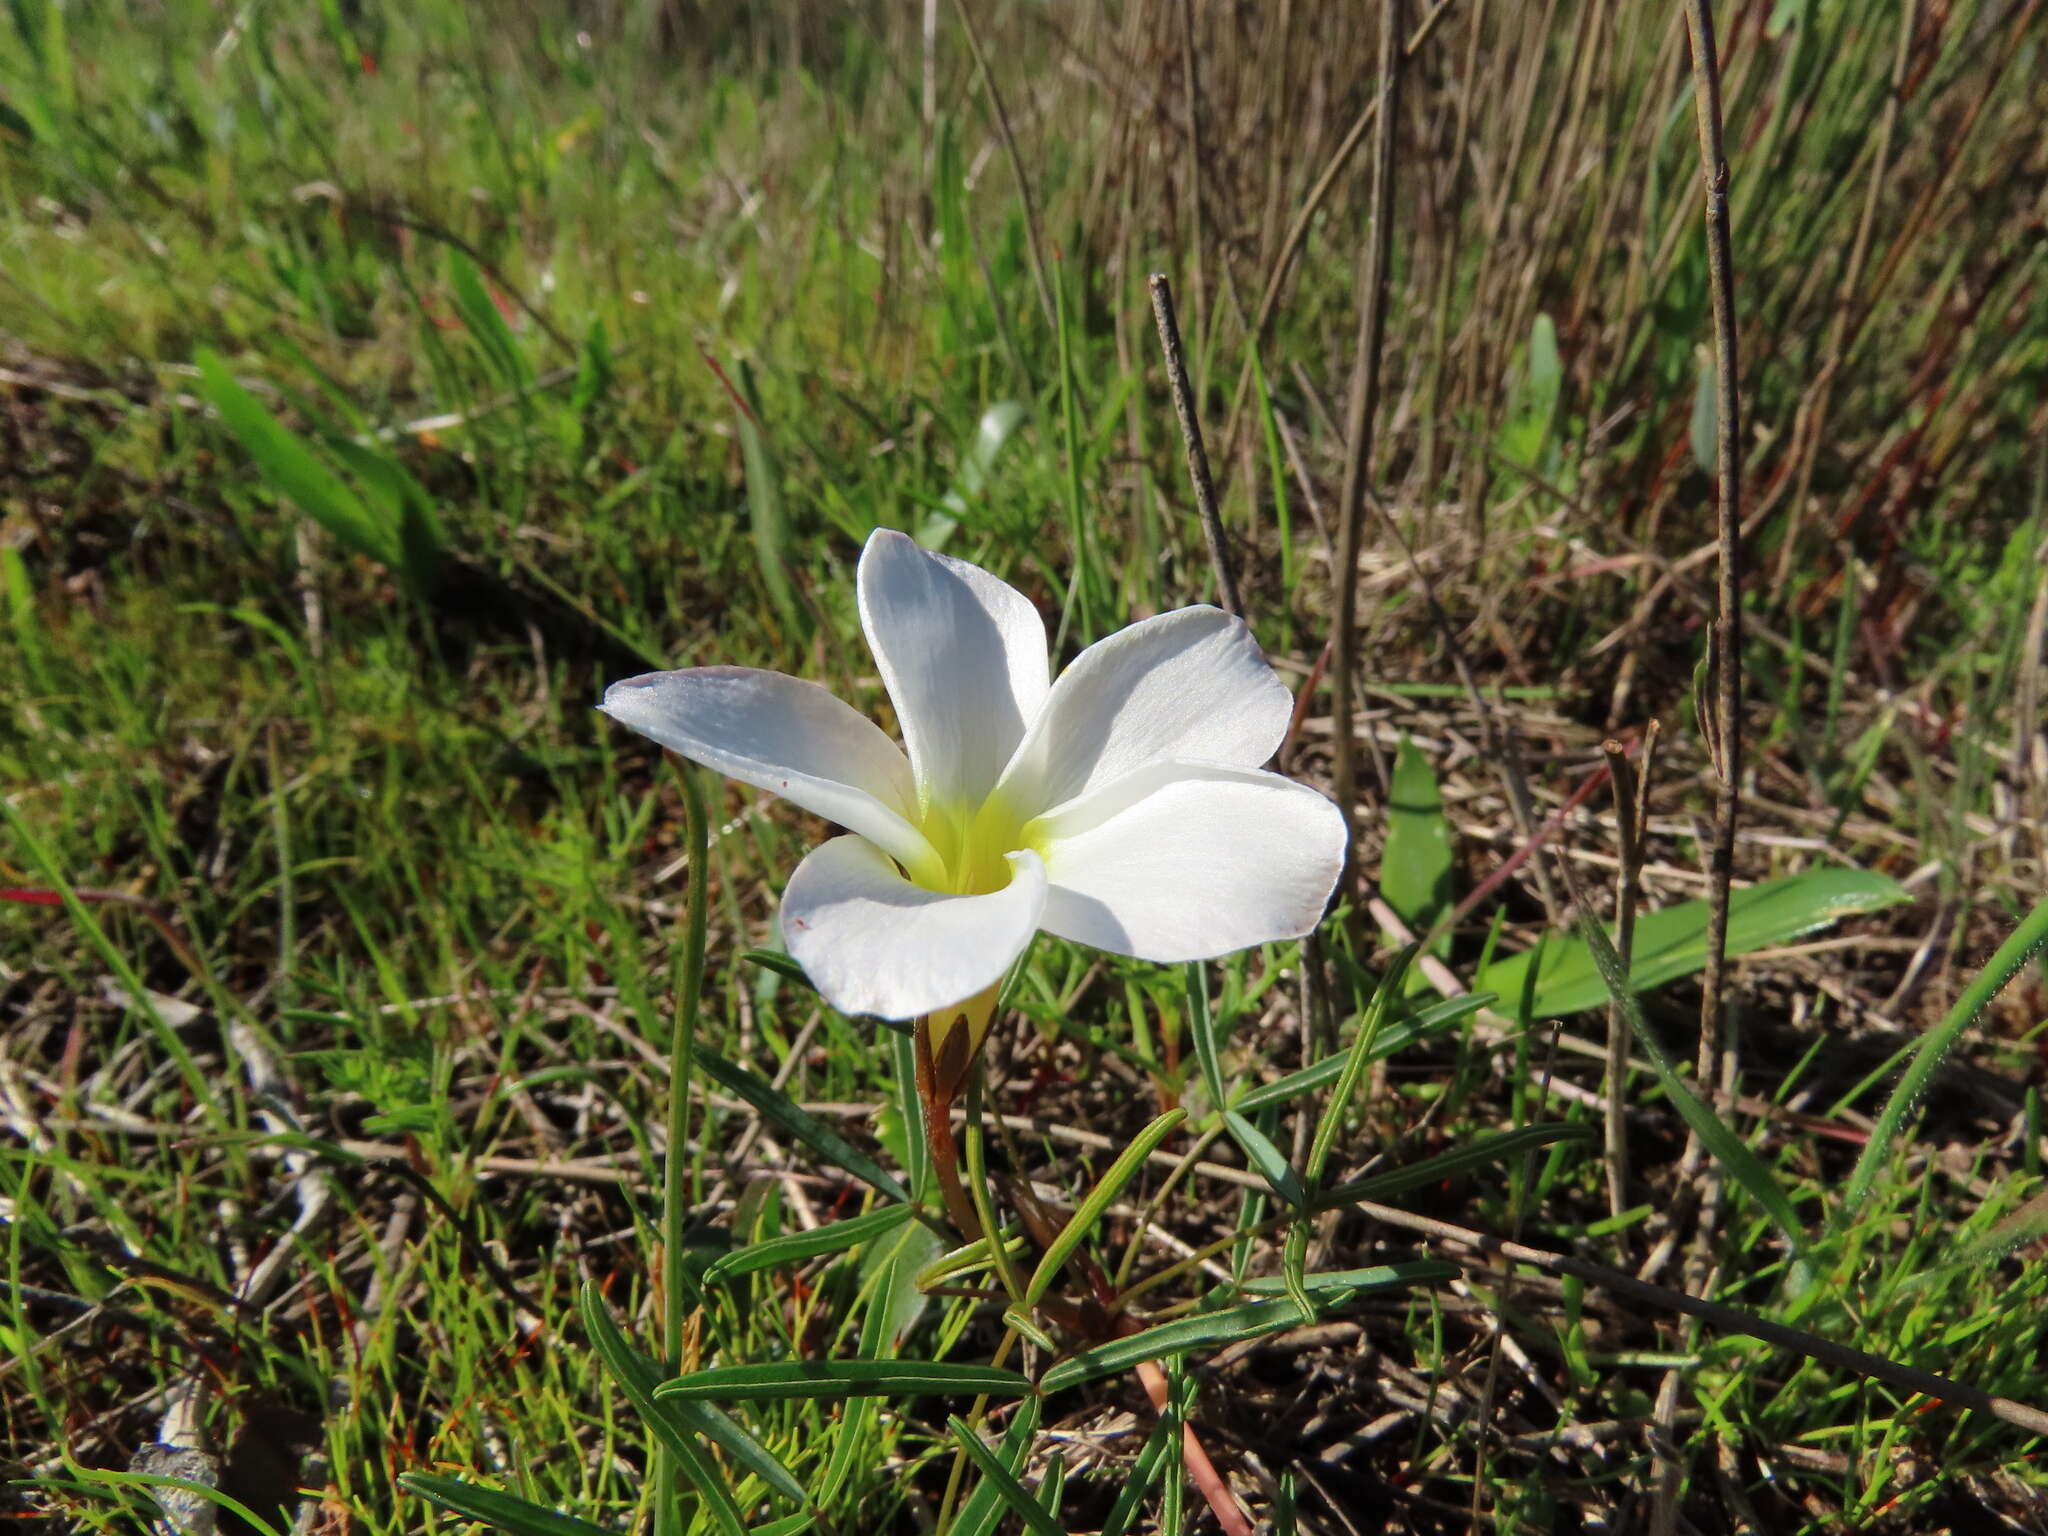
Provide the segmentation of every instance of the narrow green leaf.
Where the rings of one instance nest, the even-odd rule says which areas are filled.
[[[696,1055],[696,1066],[784,1131],[802,1141],[829,1162],[898,1201],[908,1201],[908,1193],[895,1177],[823,1122],[802,1109],[773,1085],[700,1045]]]
[[[1209,1095],[1212,1112],[1220,1110],[1226,1101],[1220,1061],[1221,1042],[1208,999],[1206,969],[1202,962],[1190,962],[1186,968],[1186,991],[1190,1033],[1204,1083]]]
[[[1184,1108],[1174,1107],[1151,1121],[1118,1157],[1101,1180],[1088,1195],[1049,1246],[1026,1287],[1024,1297],[1027,1306],[1036,1304],[1042,1298],[1058,1273],[1152,1152],[1188,1117]]]
[[[447,270],[454,306],[468,331],[478,343],[507,389],[522,390],[532,383],[532,371],[517,340],[486,287],[474,263],[461,251],[450,247],[447,254]]]
[[[1380,888],[1389,906],[1419,935],[1427,933],[1451,905],[1453,858],[1450,830],[1436,777],[1426,757],[1404,733],[1393,770],[1387,817],[1387,836],[1381,865]],[[1449,932],[1439,936],[1431,952],[1448,953]]]
[[[535,1504],[511,1494],[450,1477],[411,1472],[399,1475],[400,1486],[461,1516],[484,1523],[516,1536],[616,1536],[606,1528]]]
[[[1006,1396],[1030,1396],[1034,1390],[1030,1381],[1017,1372],[969,1363],[856,1359],[831,1361],[796,1360],[714,1368],[663,1383],[655,1392],[661,1400],[766,1400],[977,1393]]]
[[[1274,1143],[1247,1118],[1234,1109],[1224,1113],[1225,1128],[1253,1166],[1276,1192],[1296,1210],[1302,1210],[1307,1202],[1306,1192],[1300,1177]]]
[[[1897,883],[1880,874],[1852,869],[1827,869],[1760,883],[1732,893],[1727,953],[1734,956],[1786,943],[1846,916],[1874,910],[1910,899]],[[1635,928],[1629,987],[1639,993],[1700,970],[1705,964],[1707,902],[1694,900],[1641,916]],[[1538,1017],[1566,1014],[1604,1006],[1609,995],[1590,945],[1583,939],[1558,939],[1548,945],[1539,971],[1535,1004]],[[1532,955],[1526,952],[1488,965],[1475,980],[1475,988],[1518,996]]]
[[[1241,1304],[1171,1322],[1079,1352],[1053,1366],[1040,1380],[1040,1390],[1047,1394],[1151,1360],[1156,1360],[1197,1348],[1224,1345],[1258,1337],[1298,1325],[1304,1320],[1294,1299]],[[1461,1272],[1457,1266],[1438,1261],[1416,1261],[1377,1267],[1368,1283],[1348,1283],[1329,1291],[1309,1290],[1309,1299],[1323,1310],[1339,1306],[1363,1291],[1396,1288],[1451,1277]]]
[[[750,366],[743,360],[735,369],[736,385],[744,405],[738,416],[751,534],[761,579],[793,645],[803,634],[801,618],[789,573],[787,523],[783,507],[780,468],[761,424],[761,409]]]
[[[1593,1128],[1584,1124],[1559,1122],[1526,1126],[1477,1138],[1464,1146],[1403,1167],[1333,1187],[1310,1198],[1311,1212],[1334,1210],[1358,1200],[1384,1200],[1409,1190],[1465,1174],[1565,1140],[1593,1141],[1597,1136]]]
[[[1304,1279],[1311,1293],[1357,1292],[1362,1290],[1383,1289],[1393,1282],[1388,1279],[1389,1268],[1428,1267],[1435,1272],[1426,1274],[1409,1273],[1398,1283],[1413,1284],[1420,1280],[1453,1278],[1462,1272],[1458,1265],[1445,1261],[1414,1261],[1410,1266],[1377,1266],[1307,1273]],[[1248,1294],[1265,1296],[1286,1294],[1285,1277],[1269,1276],[1248,1280],[1243,1287]]]
[[[799,1263],[813,1257],[846,1250],[881,1237],[910,1220],[913,1213],[910,1205],[898,1203],[882,1207],[863,1215],[737,1249],[711,1264],[702,1280],[708,1285],[781,1265]]]
[[[1061,1527],[1017,1480],[1011,1471],[959,1416],[949,1416],[948,1425],[955,1440],[981,1473],[986,1486],[992,1487],[1002,1503],[1022,1520],[1025,1529],[1034,1536],[1067,1536]]]
[[[349,549],[397,569],[403,565],[403,556],[396,524],[384,522],[293,433],[280,422],[233,377],[224,361],[210,349],[202,348],[195,353],[199,392],[248,454],[269,486]]]
[[[1806,1253],[1804,1229],[1788,1197],[1746,1143],[1691,1091],[1650,1029],[1636,997],[1628,990],[1621,959],[1604,930],[1596,923],[1583,917],[1578,927],[1594,958],[1607,989],[1628,1022],[1640,1048],[1649,1059],[1666,1096],[1717,1162],[1766,1212],[1797,1254]]]
[[[1177,1462],[1176,1452],[1182,1439],[1179,1418],[1170,1408],[1154,1426],[1136,1459],[1129,1476],[1104,1522],[1101,1536],[1124,1536],[1141,1505],[1170,1461]]]
[[[655,1390],[661,1378],[661,1367],[635,1350],[612,1320],[595,1285],[586,1283],[579,1294],[579,1311],[587,1334],[607,1369],[647,1427],[657,1436],[699,1495],[704,1507],[727,1536],[746,1536],[743,1516],[717,1467],[704,1454],[694,1437],[703,1430],[703,1417],[674,1411],[679,1406],[656,1399]],[[764,1448],[758,1454],[772,1461]]]
[[[579,351],[577,373],[573,384],[569,403],[571,416],[581,423],[586,422],[592,410],[610,388],[613,372],[608,336],[603,319],[600,315],[592,320]]]
[[[787,954],[777,951],[759,948],[754,948],[742,952],[739,959],[781,976],[815,993],[816,987],[800,964]]]
[[[1923,1038],[1883,1109],[1853,1170],[1833,1223],[1838,1229],[1852,1219],[1867,1199],[1875,1179],[1907,1121],[1917,1107],[1941,1061],[1967,1026],[2048,942],[2048,901],[2042,902],[2014,929],[1981,972],[1976,976],[1940,1024]]]
[[[972,522],[971,505],[982,497],[997,458],[1021,425],[1028,419],[1028,407],[1017,400],[1001,400],[989,406],[979,418],[977,429],[962,458],[954,485],[947,491],[940,509],[929,510],[917,525],[916,540],[927,549],[942,550],[962,521]]]
[[[984,1477],[962,1504],[947,1536],[991,1536],[1001,1519],[1006,1504],[995,1485]],[[1022,1470],[1028,1459],[1040,1419],[1041,1404],[1039,1398],[1023,1399],[1012,1416],[1001,1445],[992,1453],[1013,1477]]]
[[[1439,1002],[1406,1021],[1382,1028],[1368,1047],[1368,1062],[1386,1059],[1414,1042],[1480,1010],[1499,1000],[1494,993],[1473,993]],[[1337,1052],[1310,1066],[1242,1094],[1231,1107],[1246,1113],[1299,1097],[1339,1077],[1348,1061],[1347,1053]]]
[[[325,445],[369,493],[384,521],[398,530],[402,567],[415,592],[430,592],[443,558],[443,539],[433,500],[425,488],[402,464],[385,452],[341,437],[330,438]]]

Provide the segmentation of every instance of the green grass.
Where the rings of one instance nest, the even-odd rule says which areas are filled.
[[[16,1511],[50,1530],[128,1531],[146,1495],[110,1483],[194,1380],[234,1497],[284,1529],[309,1488],[337,1531],[412,1532],[431,1518],[398,1473],[461,1475],[618,1530],[649,1514],[648,1431],[599,1366],[576,1299],[592,1285],[645,1350],[658,1312],[656,1194],[684,890],[681,798],[655,758],[589,708],[609,678],[654,666],[736,661],[810,675],[887,721],[852,608],[852,560],[874,526],[904,527],[1022,587],[1073,652],[1128,620],[1212,593],[1150,328],[1145,272],[1172,274],[1257,633],[1297,687],[1323,645],[1366,155],[1341,175],[1257,348],[1246,332],[1281,238],[1371,84],[1364,7],[1241,36],[1228,8],[1198,6],[1207,145],[1198,287],[1176,5],[1131,4],[1123,17],[974,8],[1041,220],[1031,228],[954,12],[941,10],[929,121],[914,8],[68,7],[25,0],[0,18],[0,887],[76,906],[0,902],[1,1433]],[[1763,1203],[1730,1191],[1705,1241],[1721,1299],[2026,1402],[2045,1399],[2039,971],[1993,1002],[1846,1222],[1838,1198],[1893,1079],[1874,1071],[1943,1016],[2039,894],[2047,300],[2031,181],[2048,33],[2025,12],[1962,0],[1900,47],[1893,14],[1817,0],[1724,16],[1752,544],[1748,880],[1843,864],[1907,880],[1915,903],[1848,923],[1860,947],[1747,964],[1740,1089],[1798,1114],[1731,1121],[1814,1245],[1803,1280]],[[1688,703],[1710,587],[1711,490],[1693,456],[1707,282],[1683,49],[1661,7],[1489,14],[1472,60],[1462,5],[1424,45],[1401,146],[1388,407],[1375,482],[1518,737],[1544,815],[1583,781],[1603,736],[1661,719],[1650,899],[1688,900],[1708,798]],[[1321,1298],[1373,1345],[1284,1343],[1219,1373],[1207,1313],[1279,1305],[1183,1269],[1140,1297],[1146,1317],[1208,1339],[1170,1384],[1243,1499],[1329,1531],[1334,1507],[1544,1530],[1554,1509],[1653,1501],[1647,1423],[1669,1359],[1681,1360],[1679,1506],[1697,1526],[1929,1528],[2044,1497],[2038,1445],[2019,1431],[1536,1276]],[[1042,941],[999,1028],[991,1111],[1044,1117],[988,1149],[1080,1206],[1130,1138],[1184,1093],[1192,1119],[1126,1187],[1081,1248],[1122,1286],[1209,1246],[1225,1274],[1298,1286],[1280,1196],[1209,1172],[1302,1162],[1335,1073],[1223,1123],[1216,1100],[1350,1048],[1391,956],[1332,922],[1332,1014],[1304,1025],[1293,945],[1212,967],[1204,1020],[1179,976]],[[1048,1398],[1042,1434],[967,1462],[948,1415],[992,1433],[967,1396],[725,1405],[840,1531],[920,1528],[905,1503],[987,1524],[1052,1483],[1062,1529],[1097,1530],[1138,1466],[1159,1479],[1125,1513],[1142,1530],[1200,1510],[1127,1373]],[[771,939],[778,888],[820,826],[709,779],[711,945],[701,1038],[899,1172],[909,1168],[896,1039],[738,956]],[[1331,1128],[1331,1181],[1397,1170],[1531,1123],[1600,1118],[1540,1090],[1545,1074],[1597,1089],[1599,1072],[1513,998],[1393,1038]],[[1514,851],[1501,780],[1400,545],[1371,524],[1361,649],[1380,752],[1440,785],[1453,866],[1389,872],[1404,917],[1425,926]],[[706,1286],[692,1368],[811,1358],[993,1359],[1002,1306],[910,1286],[940,1241],[914,1224],[919,1249],[833,1252]],[[1637,1207],[1610,1213],[1597,1138],[1527,1141],[1390,1199],[1634,1271],[1680,1199],[1682,1121],[1641,1073],[1632,1096]],[[876,1196],[698,1073],[691,1262],[861,1213]],[[1528,867],[1451,932],[1446,963],[1468,983],[1545,926]],[[1349,1217],[1317,1233],[1316,1272],[1413,1261],[1427,1246]],[[715,1460],[754,1527],[797,1511],[725,1450]],[[1332,726],[1317,698],[1294,766],[1323,783]],[[1682,987],[1646,1000],[1651,1025],[1677,1043],[1692,1010]],[[1369,772],[1363,855],[1378,870],[1389,799]],[[1568,826],[1573,848],[1612,851],[1597,797]],[[1398,1410],[1399,1426],[1329,1464],[1324,1448]],[[253,1306],[235,1298],[280,1244],[278,1280]],[[332,1203],[295,1234],[312,1169]],[[285,1099],[251,1091],[274,1053]],[[1622,1420],[1596,1449],[1566,1431]]]

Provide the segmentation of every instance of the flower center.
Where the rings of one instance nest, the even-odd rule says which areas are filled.
[[[920,828],[943,864],[943,885],[913,876],[919,884],[961,895],[987,894],[1006,888],[1012,877],[1006,855],[1025,846],[1022,820],[1007,802],[1007,796],[993,795],[978,808],[933,801],[925,806]]]

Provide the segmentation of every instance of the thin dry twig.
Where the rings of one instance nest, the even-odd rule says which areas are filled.
[[[1725,954],[1741,774],[1740,447],[1737,347],[1728,200],[1729,172],[1723,145],[1719,74],[1709,0],[1686,0],[1685,15],[1692,46],[1696,115],[1701,150],[1716,356],[1719,602],[1710,649],[1710,672],[1715,694],[1715,765],[1719,772],[1715,828],[1710,860],[1711,887],[1701,1018],[1699,1081],[1706,1092],[1719,1093],[1726,975]]]
[[[1148,280],[1155,317],[1199,515],[1216,580],[1221,604],[1232,615],[1243,617],[1242,598],[1221,517],[1189,378],[1169,281],[1164,273],[1152,273]]]
[[[1336,797],[1348,833],[1346,863],[1339,893],[1349,896],[1356,882],[1356,745],[1351,717],[1356,678],[1356,617],[1359,555],[1379,398],[1391,248],[1394,178],[1393,133],[1398,116],[1400,79],[1405,56],[1400,45],[1404,0],[1387,0],[1380,44],[1380,88],[1374,152],[1372,232],[1364,251],[1359,287],[1360,325],[1346,427],[1346,461],[1339,513],[1339,543],[1331,676],[1333,716],[1336,722],[1334,772]]]

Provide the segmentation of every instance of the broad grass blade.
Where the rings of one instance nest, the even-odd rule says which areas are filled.
[[[1007,1503],[994,1483],[984,1476],[963,1504],[948,1536],[991,1536],[1001,1519]],[[991,1453],[1012,1477],[1022,1469],[1029,1455],[1040,1419],[1040,1400],[1033,1398],[1020,1403],[1008,1426],[1001,1446]]]
[[[272,489],[296,506],[345,547],[393,568],[403,567],[403,553],[396,523],[382,520],[292,432],[235,380],[220,356],[203,347],[195,355],[199,391],[248,454]]]
[[[1732,893],[1727,953],[1734,956],[1786,943],[1846,916],[1871,911],[1910,899],[1902,887],[1884,875],[1854,869],[1826,869],[1757,884]],[[1705,963],[1708,905],[1694,900],[1641,916],[1636,922],[1628,989],[1639,993],[1701,970]],[[1537,975],[1535,1014],[1545,1016],[1585,1011],[1604,1006],[1609,994],[1591,945],[1583,935],[1579,940],[1555,939],[1548,945]],[[1486,966],[1475,980],[1474,987],[1509,995],[1519,995],[1534,954],[1527,952]]]
[[[1427,758],[1404,733],[1393,770],[1386,842],[1381,866],[1380,887],[1388,903],[1416,935],[1428,933],[1450,905],[1453,858],[1450,830],[1443,809],[1441,791]],[[1447,953],[1450,934],[1440,934],[1431,952]]]

